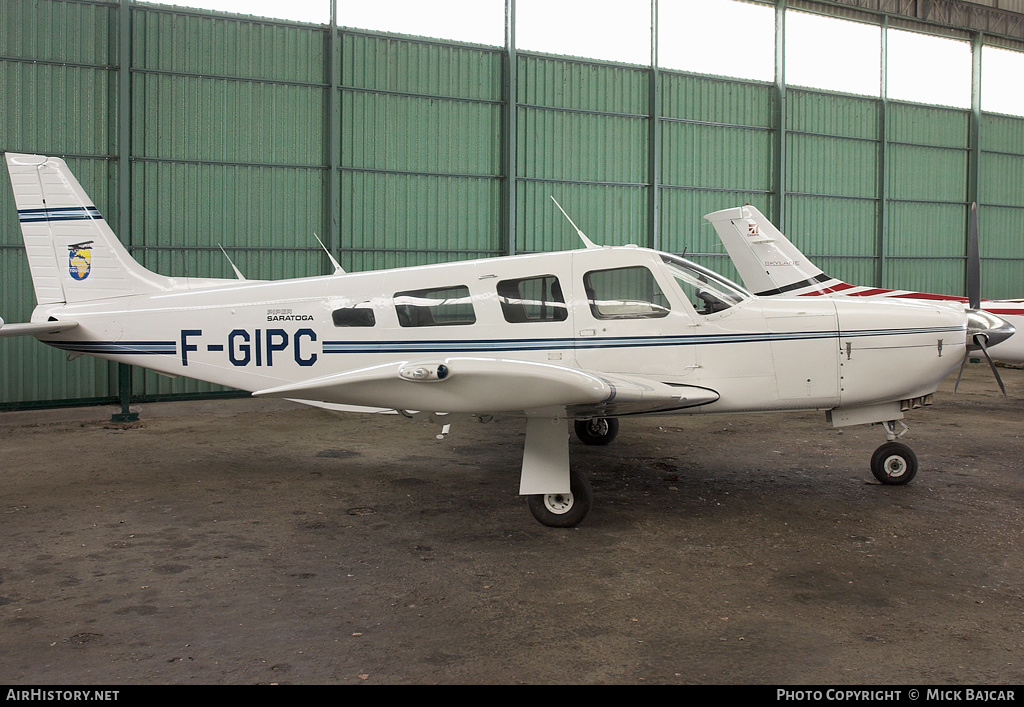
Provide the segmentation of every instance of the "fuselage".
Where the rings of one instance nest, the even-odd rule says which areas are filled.
[[[757,298],[722,278],[678,258],[642,248],[622,247],[507,257],[401,269],[276,281],[218,281],[166,292],[124,296],[75,304],[40,306],[32,319],[73,319],[79,327],[43,339],[52,346],[249,391],[254,391],[387,363],[474,356],[540,363],[591,372],[620,373],[671,385],[702,386],[719,392],[718,401],[682,412],[722,412],[853,407],[928,395],[961,362],[965,349],[964,314],[948,307],[819,298]]]
[[[878,302],[890,302],[894,301],[936,304],[958,305],[966,308],[970,306],[966,297],[901,290],[893,290],[849,285],[848,283],[839,282],[817,290],[808,290],[799,294],[803,297],[814,297],[824,295],[838,295]],[[1024,300],[981,300],[979,308],[999,317],[1019,331],[1024,331]],[[994,359],[1013,364],[1024,363],[1024,336],[1011,336],[1006,339],[989,347],[988,352]]]
[[[809,259],[755,207],[747,205],[713,212],[703,217],[713,225],[746,287],[762,297],[833,298],[840,300],[850,298],[878,303],[913,302],[967,309],[971,306],[968,297],[854,285],[827,275]],[[1011,363],[1024,363],[1024,336],[1011,336],[1005,332],[992,332],[987,352],[994,358]],[[979,308],[999,317],[1013,329],[1024,330],[1024,300],[982,300]]]
[[[903,411],[929,402],[940,381],[961,365],[970,341],[999,327],[998,320],[974,322],[960,306],[815,297],[760,298],[714,273],[676,256],[636,247],[599,248],[583,236],[586,249],[371,272],[275,281],[178,279],[149,271],[134,261],[61,158],[7,152],[6,158],[37,304],[30,323],[0,324],[0,337],[29,335],[73,354],[84,354],[275,397],[364,412],[525,416],[526,428],[519,493],[530,497],[530,510],[543,524],[569,528],[585,518],[592,495],[588,484],[569,464],[569,429],[586,443],[608,444],[621,415],[825,409],[833,426],[884,423],[888,440],[872,457],[872,472],[882,483],[907,483],[917,471],[914,453],[894,441]]]

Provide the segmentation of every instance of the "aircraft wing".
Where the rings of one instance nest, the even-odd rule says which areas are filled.
[[[78,326],[77,322],[40,322],[7,324],[0,318],[0,337],[27,336],[32,335],[49,334],[64,331]]]
[[[663,383],[630,376],[584,371],[557,365],[509,359],[470,357],[455,357],[432,361],[390,363],[326,376],[254,392],[253,396],[311,400],[340,405],[451,413],[517,413],[563,407],[571,417],[611,416],[666,411],[707,404],[718,399],[718,393],[709,389],[677,383]]]

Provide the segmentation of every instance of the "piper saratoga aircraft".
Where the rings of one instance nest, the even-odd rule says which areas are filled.
[[[608,444],[623,416],[822,410],[833,426],[882,423],[888,439],[872,457],[872,471],[883,483],[906,484],[918,470],[914,452],[895,439],[907,430],[901,421],[906,410],[928,404],[940,381],[959,366],[977,329],[962,309],[928,303],[884,304],[858,300],[759,298],[713,272],[674,255],[637,247],[587,247],[577,250],[275,281],[166,277],[134,262],[61,158],[9,153],[6,157],[37,300],[30,322],[0,326],[0,336],[28,335],[57,348],[241,389],[258,396],[283,398],[348,411],[401,413],[447,423],[459,416],[525,418],[526,435],[519,488],[535,518],[544,525],[566,527],[581,523],[592,505],[589,481],[569,466],[569,425],[586,444]]]
[[[968,297],[869,287],[853,285],[827,275],[811,261],[755,207],[749,205],[718,211],[704,216],[714,227],[730,256],[745,286],[761,297],[814,297],[825,296],[852,297],[877,301],[914,301],[959,303],[967,306],[976,318],[986,318],[986,313],[994,315],[1014,328],[1024,325],[1024,300],[985,300],[980,298],[980,259],[978,255],[978,221],[976,204],[972,204],[970,213],[967,281]],[[1024,336],[993,336],[980,332],[971,343],[971,349],[980,350],[988,360],[993,373],[1005,396],[1005,388],[994,366],[993,359],[1015,364],[1024,364]],[[999,327],[997,318],[989,318],[992,328]]]

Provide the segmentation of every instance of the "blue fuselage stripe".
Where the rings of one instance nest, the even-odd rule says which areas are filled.
[[[159,355],[164,354],[173,355],[177,354],[177,341],[128,341],[124,342],[94,341],[43,341],[45,343],[60,349],[88,354],[110,354]]]
[[[855,338],[874,336],[962,332],[959,327],[936,327],[883,330],[841,331],[827,331],[675,336],[542,339],[469,340],[455,341],[438,340],[418,341],[323,341],[323,354],[388,353],[426,353],[524,351],[566,349],[584,350],[621,348],[735,344],[824,339]]]
[[[555,350],[582,350],[760,343],[883,336],[962,333],[961,327],[930,327],[849,331],[826,330],[822,331],[778,333],[722,334],[675,336],[529,339],[387,341],[357,341],[325,340],[322,345],[323,354],[396,354],[419,353],[430,354],[488,352],[521,352]],[[90,354],[177,355],[177,341],[50,341],[43,341],[56,348]]]

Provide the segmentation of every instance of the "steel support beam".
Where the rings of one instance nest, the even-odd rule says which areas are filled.
[[[660,249],[660,182],[661,160],[661,85],[658,56],[658,0],[651,0],[651,65],[649,71],[649,87],[648,91],[649,111],[648,148],[648,246],[654,249]]]
[[[889,250],[888,237],[889,172],[888,168],[889,162],[887,79],[887,65],[888,51],[887,42],[888,18],[882,17],[880,44],[880,86],[878,140],[879,161],[878,174],[878,204],[877,247],[878,259],[876,277],[876,287],[886,287],[888,279],[888,264],[887,259]]]
[[[119,9],[118,54],[118,134],[117,141],[118,163],[118,196],[119,236],[126,248],[130,248],[132,240],[131,231],[132,204],[131,195],[131,161],[132,117],[131,113],[132,13],[131,0],[120,0]],[[112,415],[111,420],[115,422],[132,422],[138,420],[139,415],[130,411],[132,387],[132,369],[128,364],[118,363],[116,367],[118,372],[117,385],[121,411]]]
[[[981,32],[990,37],[1024,42],[1024,14],[1007,10],[970,0],[807,0],[799,3],[802,7],[819,8],[825,13],[829,9],[849,8],[873,15],[902,20],[923,31],[942,29]],[[838,15],[837,11],[828,14]]]
[[[504,175],[503,194],[503,249],[506,255],[515,255],[517,248],[517,110],[517,56],[515,38],[516,10],[516,0],[505,0],[505,47],[503,64],[502,87],[503,98],[502,141],[501,149],[502,159],[502,171]]]
[[[328,246],[340,263],[342,255],[340,231],[341,175],[341,159],[340,146],[341,138],[340,35],[337,19],[337,2],[330,0],[330,25],[328,29],[327,78],[329,94],[327,104],[328,115],[326,123],[327,129],[326,141],[328,149],[329,173],[327,186],[328,194],[326,209]]]
[[[775,157],[773,177],[774,201],[774,221],[777,228],[784,233],[786,229],[786,192],[787,94],[785,71],[785,21],[788,2],[784,0],[776,0],[775,9]]]

